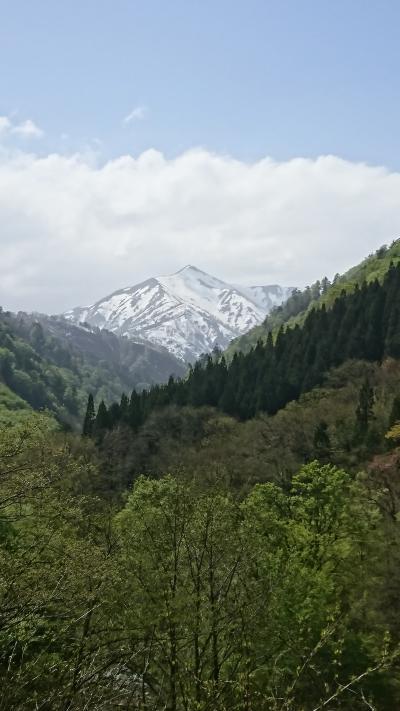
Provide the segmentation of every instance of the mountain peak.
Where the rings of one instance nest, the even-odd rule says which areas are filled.
[[[176,274],[182,273],[186,271],[190,271],[201,272],[196,266],[189,264],[188,264],[176,272]]]
[[[116,292],[98,301],[91,307],[74,309],[66,314],[67,318],[78,323],[83,320],[90,324],[142,342],[147,340],[154,344],[163,346],[181,360],[192,362],[202,353],[210,351],[216,346],[225,348],[233,338],[241,335],[262,322],[273,306],[278,305],[288,297],[292,290],[285,287],[243,287],[227,283],[199,269],[193,265],[188,264],[173,274],[153,278]]]
[[[197,277],[204,276],[209,279],[213,277],[206,272],[191,264],[187,264],[182,268],[172,274],[167,276],[174,277],[180,275],[192,274]]]
[[[160,275],[157,279],[168,279],[180,276],[178,275],[184,276],[185,274],[189,274],[193,273],[195,275],[204,275],[209,276],[207,273],[201,270],[194,265],[190,264],[186,264],[185,266],[172,273],[164,274]]]

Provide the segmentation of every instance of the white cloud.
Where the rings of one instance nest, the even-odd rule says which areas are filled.
[[[41,158],[24,152],[0,154],[0,304],[7,308],[39,309],[54,313],[76,305],[89,303],[111,291],[156,274],[172,272],[189,262],[230,281],[252,284],[274,283],[302,285],[322,276],[342,272],[381,244],[392,240],[400,234],[400,173],[390,172],[384,168],[352,163],[333,156],[277,162],[268,158],[249,164],[197,148],[170,160],[155,150],[149,150],[136,158],[126,155],[100,166],[92,159],[82,155],[66,156],[54,154]]]
[[[0,134],[8,132],[11,129],[12,125],[8,117],[4,116],[0,116]]]
[[[11,129],[12,133],[16,134],[25,138],[41,138],[44,134],[43,130],[38,127],[32,120],[28,119],[21,123],[16,125]]]
[[[13,123],[8,116],[0,116],[0,135],[11,134],[30,139],[33,138],[39,138],[43,137],[44,133],[30,118],[20,123]]]
[[[124,117],[123,122],[124,124],[128,124],[134,121],[140,120],[144,119],[147,113],[147,107],[143,106],[137,106],[126,116]]]

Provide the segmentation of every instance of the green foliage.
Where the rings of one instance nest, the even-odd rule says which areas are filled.
[[[88,401],[87,406],[82,432],[83,436],[92,436],[94,431],[95,419],[95,413],[93,395],[90,393],[88,397]]]
[[[341,697],[346,683],[351,689],[351,699],[341,699],[341,708],[362,709],[364,697],[379,699],[389,710],[392,696],[388,686],[383,695],[375,672],[359,687],[356,679],[368,668],[384,669],[389,662],[384,629],[372,631],[373,605],[362,581],[374,559],[373,540],[369,533],[379,520],[378,512],[364,500],[359,487],[344,471],[313,462],[299,473],[287,494],[271,484],[256,487],[241,505],[224,493],[200,493],[194,488],[169,476],[159,482],[139,479],[124,511],[118,517],[124,574],[121,580],[121,603],[136,590],[133,618],[126,604],[123,627],[130,630],[132,639],[150,639],[154,656],[137,657],[137,674],[143,680],[148,697],[157,699],[156,708],[286,709],[293,708],[312,709],[331,696]],[[360,540],[364,551],[369,550],[368,564],[361,555]],[[363,630],[357,631],[359,617],[365,614]],[[361,586],[364,595],[359,605]]]
[[[0,318],[0,494],[0,709],[68,711],[130,709],[137,711],[360,711],[366,708],[390,711],[400,707],[400,459],[399,438],[400,362],[399,318],[400,268],[391,267],[382,282],[373,281],[309,313],[302,326],[271,335],[247,354],[235,355],[229,365],[221,354],[203,358],[182,381],[171,377],[166,385],[122,396],[109,407],[104,401],[99,373],[82,378],[83,362],[39,323],[16,325],[11,317]],[[83,384],[95,378],[98,409],[89,395],[82,438],[61,431],[52,417],[31,412],[31,407],[50,407],[55,413],[79,411]],[[321,303],[341,280],[336,278],[332,287],[325,279],[315,287]],[[388,250],[383,249],[370,263],[385,263]],[[12,426],[3,414],[12,411]]]
[[[26,708],[77,709],[138,709],[270,711],[313,710],[326,707],[352,711],[365,708],[365,698],[372,707],[390,711],[400,703],[396,663],[400,630],[384,595],[389,579],[392,583],[397,547],[386,542],[397,540],[397,519],[387,518],[378,503],[386,491],[337,467],[312,462],[301,468],[284,487],[272,483],[258,484],[239,500],[221,482],[208,487],[188,475],[151,480],[141,476],[117,515],[92,492],[102,485],[90,441],[57,434],[50,419],[36,415],[29,422],[0,430],[0,707],[14,710]],[[231,422],[227,417],[218,424],[226,436]]]
[[[84,674],[87,678],[87,701],[94,697],[89,678],[94,674],[100,685],[101,664],[96,650],[101,639],[96,632],[104,626],[104,613],[99,608],[99,599],[105,600],[110,570],[109,546],[105,536],[106,517],[102,522],[92,502],[71,496],[65,484],[81,476],[89,466],[73,456],[68,445],[54,435],[52,421],[36,415],[24,424],[0,431],[0,678],[0,706],[5,709],[46,708],[59,709],[84,707],[75,705],[74,697],[80,694]]]
[[[130,420],[134,428],[143,423],[154,410],[170,405],[210,406],[217,407],[227,414],[246,421],[261,412],[274,414],[304,393],[321,384],[328,371],[350,359],[374,362],[389,356],[397,358],[400,353],[399,329],[400,325],[400,266],[390,266],[382,284],[375,280],[356,289],[350,294],[344,293],[336,299],[331,309],[327,311],[324,303],[319,309],[310,311],[303,325],[285,330],[281,326],[274,343],[271,335],[265,343],[260,342],[246,354],[236,352],[228,365],[223,356],[215,360],[209,356],[195,364],[185,380],[170,379],[167,385],[153,387],[148,391],[132,394],[129,406]],[[366,438],[370,416],[368,386],[363,401],[361,392],[357,413],[359,441]],[[119,405],[114,404],[109,423],[110,430],[123,419]],[[368,437],[373,439],[374,431],[368,430]]]
[[[386,439],[394,441],[397,443],[400,439],[400,423],[398,422],[397,422],[389,429],[385,436]]]
[[[23,399],[18,396],[0,381],[0,426],[7,424],[16,423],[30,417],[32,411],[28,404]]]
[[[316,458],[320,461],[327,461],[331,458],[332,454],[331,449],[331,442],[329,434],[328,425],[323,419],[315,428],[313,442],[315,454]]]
[[[389,425],[393,426],[395,424],[400,422],[400,395],[396,395],[393,400],[393,402],[390,414],[389,421]]]
[[[389,445],[384,436],[388,429],[388,414],[392,408],[394,393],[400,392],[400,362],[390,359],[380,365],[351,361],[334,370],[325,378],[322,386],[302,395],[298,401],[292,402],[273,416],[261,415],[243,423],[211,408],[201,408],[170,406],[152,412],[143,424],[133,431],[128,424],[120,424],[111,431],[103,433],[98,449],[105,488],[111,495],[126,488],[142,472],[159,478],[166,471],[178,472],[182,469],[192,472],[202,483],[221,481],[236,491],[246,491],[256,482],[272,481],[285,484],[303,464],[315,458],[323,462],[332,462],[355,473],[370,461],[372,455],[384,453]],[[368,437],[356,438],[356,409],[360,391],[367,375],[374,392],[374,418],[370,424]]]
[[[92,392],[98,398],[109,402],[118,397],[124,389],[130,390],[141,382],[147,381],[147,387],[154,382],[166,380],[172,371],[180,373],[184,370],[169,353],[161,353],[123,339],[105,331],[92,331],[77,327],[61,319],[42,316],[37,317],[26,314],[15,315],[0,310],[0,385],[25,402],[25,407],[41,410],[46,409],[52,411],[59,421],[66,426],[78,429],[86,406],[88,392]],[[0,406],[0,413],[6,409],[11,402],[7,397]]]
[[[234,340],[227,350],[226,357],[229,362],[235,352],[247,352],[256,345],[259,340],[265,341],[270,330],[276,335],[279,328],[283,325],[291,328],[302,324],[310,311],[323,305],[327,308],[331,308],[342,292],[351,293],[355,290],[356,285],[360,286],[364,283],[370,283],[376,280],[382,282],[392,263],[396,265],[400,262],[400,240],[395,240],[389,247],[385,245],[343,275],[336,274],[331,284],[326,277],[301,291],[296,289],[286,302],[273,310],[266,318],[264,324],[254,328],[244,335]]]
[[[356,411],[356,436],[362,438],[366,436],[370,423],[374,416],[374,403],[375,401],[374,392],[369,381],[368,377],[366,377],[360,389],[358,403]]]

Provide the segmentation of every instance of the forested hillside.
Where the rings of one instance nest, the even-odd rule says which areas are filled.
[[[303,395],[272,416],[261,414],[255,418],[242,422],[210,407],[170,406],[153,411],[143,425],[133,430],[129,423],[122,421],[110,431],[94,429],[93,440],[97,446],[101,476],[101,486],[106,495],[119,496],[141,473],[159,478],[166,472],[193,472],[203,482],[222,483],[240,493],[246,492],[256,483],[272,481],[285,487],[302,465],[315,459],[325,463],[330,462],[355,474],[361,469],[373,466],[374,457],[383,457],[390,471],[395,472],[395,462],[391,458],[396,441],[385,436],[400,419],[400,361],[388,358],[382,365],[360,361],[350,361],[331,371],[320,386]],[[397,474],[390,483],[396,487]]]
[[[351,293],[357,285],[361,286],[364,282],[368,283],[375,280],[382,281],[389,268],[390,264],[397,264],[400,260],[400,241],[396,240],[388,247],[384,245],[360,263],[342,275],[336,274],[331,283],[326,276],[307,287],[303,290],[295,289],[290,297],[282,304],[273,309],[265,319],[263,324],[255,327],[237,339],[233,340],[226,353],[227,360],[230,360],[235,352],[247,352],[256,345],[259,340],[266,340],[271,330],[275,336],[282,325],[290,327],[303,323],[308,313],[313,309],[324,305],[329,309],[343,290],[347,293]]]
[[[92,709],[248,711],[318,711],[326,708],[355,711],[371,708],[389,711],[399,707],[399,527],[397,515],[400,499],[394,487],[389,492],[384,478],[356,476],[332,465],[315,462],[305,465],[282,486],[271,482],[256,485],[241,497],[221,480],[212,482],[199,477],[196,467],[157,479],[138,478],[126,500],[116,505],[109,490],[105,494],[98,462],[90,442],[56,434],[44,419],[36,415],[30,422],[0,431],[0,502],[2,513],[0,534],[0,704],[2,709]]]
[[[106,331],[75,326],[64,320],[41,315],[20,313],[16,315],[9,312],[0,311],[0,416],[3,420],[12,419],[31,409],[49,409],[62,423],[76,427],[80,422],[89,391],[109,402],[126,389],[148,387],[154,383],[166,381],[171,373],[183,374],[184,370],[181,364],[165,350],[143,344],[137,344],[118,337]]]
[[[334,301],[312,309],[291,329],[282,328],[246,353],[236,353],[229,363],[219,351],[201,359],[184,378],[170,377],[168,384],[136,389],[108,404],[101,389],[90,392],[81,435],[63,431],[49,416],[26,411],[23,420],[15,416],[27,402],[3,384],[0,393],[12,413],[0,432],[0,710],[110,711],[116,708],[142,711],[392,711],[400,707],[400,265],[388,264],[382,277],[338,293]],[[5,383],[24,368],[33,383],[49,387],[49,363],[57,371],[68,352],[67,373],[82,378],[82,364],[57,321],[46,326],[23,318],[17,329],[13,316],[3,315],[2,347],[11,353],[2,360]],[[114,345],[113,336],[79,329],[72,339],[89,339],[85,354],[100,336],[104,353]],[[127,390],[121,373],[111,386]],[[94,372],[79,381],[87,387]],[[51,409],[60,417],[55,399]]]
[[[134,430],[143,423],[152,411],[170,404],[215,407],[230,415],[246,420],[261,412],[274,414],[288,403],[322,383],[325,373],[350,359],[379,361],[387,357],[400,358],[400,266],[391,265],[381,283],[376,279],[347,293],[343,290],[328,310],[324,304],[308,312],[303,325],[285,329],[281,327],[275,340],[270,332],[266,343],[260,342],[246,354],[236,353],[228,365],[224,357],[208,358],[198,361],[185,380],[175,380],[171,377],[167,385],[157,386],[141,393],[134,392],[129,400],[124,396],[119,404],[114,404],[109,412],[102,402],[94,422],[93,416],[93,429],[99,431],[113,428],[119,421],[128,422]]]

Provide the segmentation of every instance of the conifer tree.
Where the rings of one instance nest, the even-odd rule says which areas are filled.
[[[94,430],[96,434],[101,440],[103,432],[108,429],[109,425],[109,418],[107,408],[103,400],[102,400],[99,405],[98,411],[96,417],[94,426]]]
[[[129,410],[128,414],[129,418],[129,423],[133,430],[135,431],[139,428],[143,421],[143,417],[142,402],[140,397],[138,393],[134,390],[131,395],[131,398],[129,404]]]
[[[120,422],[121,418],[121,410],[120,403],[115,402],[110,405],[108,412],[109,426],[112,428]]]
[[[33,347],[41,354],[43,353],[45,345],[45,338],[41,324],[37,322],[33,324],[31,329],[30,336]]]
[[[122,413],[125,413],[129,406],[129,400],[126,394],[124,392],[121,397],[120,407]]]
[[[323,419],[316,427],[314,434],[314,442],[313,440],[315,456],[318,460],[325,463],[329,460],[331,453],[331,443],[328,429],[328,425]]]
[[[328,278],[326,276],[322,279],[321,284],[322,295],[326,294],[330,286],[330,282]]]
[[[389,426],[391,427],[396,424],[400,422],[400,395],[396,395],[393,401],[392,407],[389,419]]]
[[[129,399],[128,397],[124,392],[121,397],[119,414],[120,418],[123,422],[127,423],[129,419]]]
[[[367,433],[369,425],[374,416],[373,410],[375,399],[373,389],[367,375],[359,391],[359,398],[356,412],[357,430],[357,434],[363,436]]]
[[[95,419],[95,412],[93,395],[90,393],[88,397],[87,407],[83,426],[82,435],[90,438],[93,434]]]

